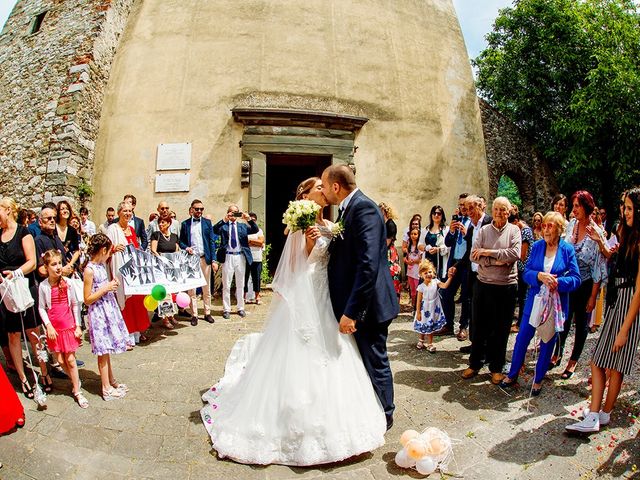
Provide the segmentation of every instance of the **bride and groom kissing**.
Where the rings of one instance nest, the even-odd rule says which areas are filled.
[[[384,434],[393,424],[393,381],[386,348],[388,327],[400,310],[388,270],[385,224],[377,205],[357,188],[353,171],[347,165],[333,165],[324,170],[321,178],[314,177],[301,182],[295,198],[312,200],[322,206],[339,205],[338,221],[344,226],[339,237],[332,234],[332,223],[324,219],[320,208],[315,226],[288,235],[273,281],[274,296],[263,332],[246,335],[236,342],[226,362],[224,376],[201,397],[207,403],[201,411],[201,417],[219,457],[249,464],[277,464],[305,466],[335,462],[376,449],[384,444]]]

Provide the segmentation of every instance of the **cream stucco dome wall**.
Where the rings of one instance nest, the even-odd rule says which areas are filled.
[[[203,199],[213,217],[218,219],[230,201],[248,207],[249,191],[240,184],[242,126],[233,120],[230,110],[235,107],[267,107],[315,110],[370,118],[354,139],[358,148],[354,158],[359,186],[376,201],[385,201],[398,209],[401,226],[415,210],[426,215],[433,202],[441,203],[450,213],[459,191],[488,192],[488,182],[480,114],[461,31],[451,0],[144,0],[135,5],[117,53],[105,98],[96,148],[94,209],[101,213],[128,192],[137,194],[140,216],[144,216],[166,197],[182,219],[192,198]],[[158,143],[192,142],[191,192],[154,194],[155,158]]]

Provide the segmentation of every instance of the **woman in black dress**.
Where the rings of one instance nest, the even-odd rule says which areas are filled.
[[[160,217],[158,220],[159,231],[156,231],[151,234],[150,243],[150,249],[153,254],[158,255],[165,253],[173,253],[179,251],[178,241],[178,237],[176,234],[169,231],[171,224],[171,218],[166,218]],[[163,319],[163,326],[172,330],[175,320],[173,316]]]
[[[79,247],[80,239],[78,232],[69,223],[74,214],[71,206],[69,202],[65,200],[61,200],[57,205],[56,231],[65,248],[65,255],[67,262],[73,266],[77,263],[80,255]]]
[[[35,274],[36,264],[36,251],[34,239],[27,228],[17,224],[18,207],[13,199],[6,197],[0,200],[0,271],[3,280],[13,278],[14,272],[19,269],[28,280],[31,295],[34,299],[38,298]],[[9,312],[3,302],[0,306],[0,317],[2,318],[3,328],[8,334],[9,347],[12,359],[21,382],[21,388],[27,398],[34,398],[33,389],[26,376],[22,358],[21,337],[23,326],[35,356],[37,340],[33,333],[39,336],[41,321],[34,306],[21,313]],[[38,359],[41,371],[41,376],[45,392],[49,393],[52,389],[52,381],[47,371],[47,363]]]
[[[443,209],[440,205],[434,205],[431,209],[429,217],[430,221],[426,229],[421,233],[423,242],[422,247],[424,250],[424,257],[432,262],[436,267],[438,278],[444,281],[447,276],[447,262],[450,248],[445,245],[444,240],[449,230],[447,226],[445,213]]]

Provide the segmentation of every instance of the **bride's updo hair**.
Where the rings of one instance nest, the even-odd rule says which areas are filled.
[[[321,178],[317,177],[311,177],[301,182],[296,190],[295,200],[299,200],[303,199],[303,195],[308,193],[312,190],[316,183]]]

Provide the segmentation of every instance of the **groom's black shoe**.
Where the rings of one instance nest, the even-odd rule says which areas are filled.
[[[386,429],[387,431],[391,429],[393,425],[393,418],[388,418],[387,420],[387,424]]]

